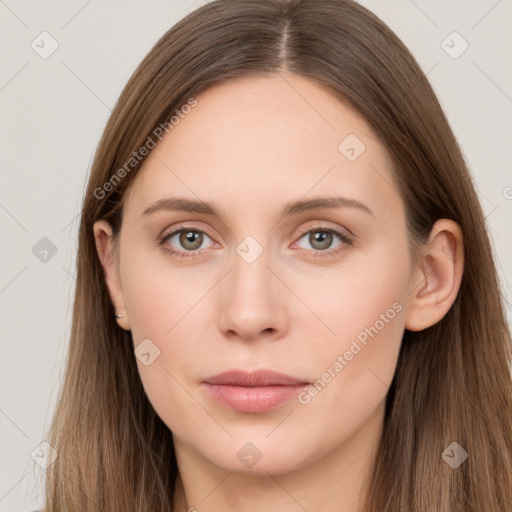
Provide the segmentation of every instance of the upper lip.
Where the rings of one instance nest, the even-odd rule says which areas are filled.
[[[236,369],[234,370],[229,370],[208,378],[204,382],[209,384],[233,386],[254,387],[263,386],[286,385],[304,385],[309,383],[305,380],[292,377],[282,373],[270,370],[258,370],[251,372]]]

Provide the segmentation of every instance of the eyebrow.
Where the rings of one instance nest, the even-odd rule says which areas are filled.
[[[290,216],[310,210],[325,208],[353,208],[358,209],[373,216],[374,215],[370,208],[363,203],[354,199],[341,197],[323,197],[304,200],[298,200],[287,203],[281,212],[281,216]],[[142,217],[161,210],[168,211],[179,211],[222,217],[213,204],[205,201],[197,200],[184,197],[166,197],[158,200],[150,204],[141,215]]]

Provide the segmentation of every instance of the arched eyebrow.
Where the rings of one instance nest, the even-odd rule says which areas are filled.
[[[281,213],[282,216],[287,216],[301,213],[308,210],[325,208],[329,209],[342,208],[353,208],[358,209],[373,216],[374,215],[370,208],[360,201],[354,199],[342,197],[324,197],[320,198],[314,198],[306,200],[299,200],[291,202],[286,205]]]
[[[363,203],[354,199],[342,197],[322,197],[303,200],[298,200],[287,203],[281,212],[280,216],[292,216],[309,210],[320,209],[351,208],[358,209],[370,215],[374,215],[370,208]],[[218,209],[213,203],[184,197],[167,197],[155,201],[148,206],[140,216],[143,217],[157,211],[179,211],[202,214],[204,215],[222,217]]]

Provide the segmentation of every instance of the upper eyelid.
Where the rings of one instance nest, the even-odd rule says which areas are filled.
[[[210,233],[208,229],[202,228],[186,225],[175,228],[168,231],[164,230],[162,234],[159,238],[162,239],[166,239],[170,238],[183,231],[197,231],[205,234],[209,236],[213,241],[214,236]]]
[[[348,228],[344,227],[335,227],[324,225],[318,225],[310,226],[304,229],[300,229],[298,234],[302,237],[303,235],[315,230],[322,231],[329,231],[339,235],[343,235],[347,237],[353,237],[354,235]],[[343,231],[347,231],[347,234],[343,233]]]
[[[307,234],[315,230],[332,232],[334,235],[338,235],[342,242],[344,242],[343,237],[351,239],[355,235],[347,228],[336,228],[325,225],[317,225],[309,226],[303,229],[300,229],[293,244]],[[201,232],[207,235],[216,243],[215,237],[210,233],[208,229],[188,225],[184,225],[173,229],[168,232],[165,231],[159,238],[164,241],[173,237],[180,232],[188,230]],[[343,230],[348,231],[348,234],[344,234]],[[200,251],[189,251],[192,252],[201,252]]]

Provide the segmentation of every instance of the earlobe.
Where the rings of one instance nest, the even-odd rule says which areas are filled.
[[[104,220],[100,220],[95,223],[93,228],[96,247],[99,259],[103,269],[105,280],[109,293],[110,297],[115,309],[115,317],[119,326],[126,330],[130,330],[130,325],[126,308],[120,280],[119,269],[114,246],[112,229],[109,223]]]
[[[119,326],[126,330],[131,330],[127,312],[125,308],[119,307],[115,307],[115,317],[117,322]]]
[[[462,279],[464,258],[463,253],[463,237],[461,228],[456,222],[448,219],[441,219],[434,224],[428,242],[425,247],[421,259],[421,268],[416,270],[414,286],[410,293],[410,297],[406,319],[405,328],[412,331],[421,331],[439,322],[447,313],[456,299]]]

